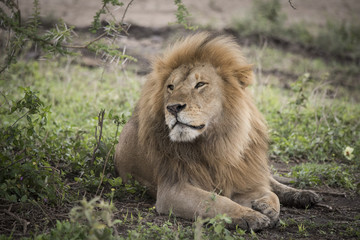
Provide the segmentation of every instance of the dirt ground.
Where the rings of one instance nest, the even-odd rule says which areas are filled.
[[[258,239],[360,239],[360,196],[354,193],[340,189],[334,189],[327,187],[313,189],[323,197],[323,201],[318,205],[310,209],[299,209],[282,207],[280,216],[284,224],[272,229],[268,229],[257,233]],[[133,35],[128,39],[123,40],[130,51],[139,59],[138,69],[144,69],[137,74],[147,74],[147,63],[146,58],[160,51],[170,41],[180,35],[181,31],[170,31],[167,23],[175,21],[174,13],[176,9],[172,1],[166,0],[144,0],[140,1],[134,1],[124,20],[135,25],[132,31]],[[339,21],[345,19],[350,20],[360,12],[360,1],[356,0],[293,0],[294,10],[286,0],[281,3],[290,23],[304,21],[323,26],[327,18],[336,16]],[[206,25],[219,30],[229,27],[234,18],[243,18],[250,12],[252,0],[228,0],[224,1],[204,0],[193,1],[189,0],[183,0],[190,11],[195,23]],[[73,206],[66,206],[62,209],[53,209],[42,206],[37,209],[27,209],[23,205],[20,210],[16,204],[10,209],[0,209],[0,233],[9,234],[15,229],[14,237],[18,236],[30,229],[35,229],[41,224],[54,225],[57,219],[65,219],[69,209]],[[94,14],[101,6],[101,2],[97,0],[40,0],[42,18],[50,21],[61,17],[68,23],[80,28],[89,26]],[[131,213],[147,212],[150,207],[154,206],[155,200],[137,201],[131,198],[114,202],[118,210],[114,216],[119,217],[127,211]],[[24,0],[18,0],[25,18],[32,12],[32,1]],[[288,166],[283,163],[271,162],[280,174],[289,172]],[[143,220],[158,223],[168,220],[168,216],[155,215]],[[115,15],[121,19],[124,8],[115,9]],[[21,220],[17,219],[7,212],[21,213]],[[192,225],[188,220],[177,219],[183,225]],[[127,229],[120,229],[120,233]]]
[[[311,189],[322,195],[322,201],[317,205],[308,209],[299,209],[283,206],[282,205],[280,214],[281,224],[271,229],[266,229],[256,233],[256,238],[249,235],[244,236],[248,239],[316,239],[320,240],[327,239],[360,239],[360,196],[352,192],[326,187],[316,188]],[[67,203],[60,207],[53,207],[42,204],[35,204],[8,203],[0,200],[0,234],[12,235],[15,239],[19,239],[24,236],[29,236],[29,232],[41,234],[43,229],[54,227],[57,220],[63,220],[68,219],[68,213],[75,204]],[[145,196],[141,200],[130,194],[121,200],[114,198],[114,204],[117,209],[114,213],[114,219],[124,219],[124,216],[133,216],[137,219],[138,216],[142,216],[142,223],[153,223],[160,226],[169,220],[177,223],[174,229],[176,232],[177,226],[192,226],[193,221],[179,218],[173,219],[166,215],[153,214],[149,214],[149,210],[155,206],[155,200]],[[120,235],[127,236],[127,231],[135,228],[139,223],[135,219],[134,223],[123,224],[117,230]],[[271,162],[280,174],[289,172],[288,166],[283,163]],[[80,185],[72,187],[79,189],[80,195],[85,195],[89,198],[93,197],[85,194]]]

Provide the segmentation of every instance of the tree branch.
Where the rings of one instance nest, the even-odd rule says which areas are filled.
[[[123,24],[125,16],[129,7],[132,3],[134,0],[131,0],[128,4],[125,10],[120,23],[121,23],[121,26]]]
[[[296,9],[292,3],[291,0],[288,0],[291,7],[295,10],[296,10]]]

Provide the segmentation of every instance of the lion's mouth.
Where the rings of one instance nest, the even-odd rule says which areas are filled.
[[[176,125],[179,125],[177,124],[181,125],[194,129],[199,130],[203,129],[205,126],[205,124],[203,124],[196,126],[188,124],[178,121],[173,125],[172,129],[174,129]]]

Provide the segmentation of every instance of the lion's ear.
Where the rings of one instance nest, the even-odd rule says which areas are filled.
[[[245,88],[249,85],[253,83],[253,72],[252,65],[248,65],[246,66],[242,66],[241,68],[237,68],[234,72],[234,76],[236,77],[243,88]]]

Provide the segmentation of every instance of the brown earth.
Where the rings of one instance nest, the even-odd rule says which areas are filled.
[[[281,224],[274,228],[266,229],[256,233],[257,239],[347,239],[360,239],[360,196],[353,192],[324,186],[311,189],[317,192],[322,196],[322,202],[312,208],[306,209],[299,209],[282,206],[280,216]],[[53,207],[43,204],[28,204],[14,203],[10,204],[2,200],[0,202],[0,234],[12,235],[15,239],[34,233],[40,234],[42,231],[55,226],[57,220],[64,220],[68,218],[68,213],[75,204],[65,204],[60,207]],[[129,194],[120,200],[113,200],[117,209],[114,213],[114,219],[130,219],[130,215],[134,216],[134,222],[128,221],[127,224],[122,224],[117,230],[120,235],[127,236],[127,231],[135,228],[139,225],[138,216],[142,216],[141,223],[153,223],[161,226],[169,220],[177,223],[173,227],[176,232],[177,226],[184,227],[193,225],[193,221],[177,218],[157,214],[152,210],[153,215],[148,213],[155,205],[155,201],[147,196],[139,198],[133,195]],[[288,164],[273,162],[278,172],[284,174],[289,171]],[[81,195],[91,198],[91,195],[87,194],[81,190],[81,185],[75,185],[74,190],[79,189]],[[249,235],[245,235],[245,239],[254,239]]]

